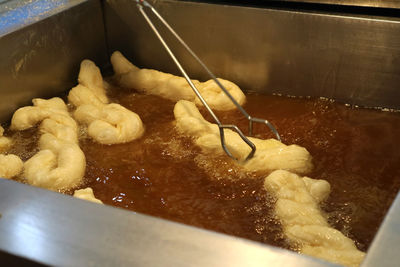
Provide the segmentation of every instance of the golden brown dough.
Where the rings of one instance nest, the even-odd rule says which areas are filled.
[[[193,101],[198,105],[202,105],[201,101],[197,97],[185,79],[185,78],[151,69],[140,69],[129,62],[118,50],[111,55],[111,60],[119,85],[126,88],[131,88],[148,94],[157,95],[173,101],[184,100]],[[196,80],[191,80],[197,88],[211,108],[218,110],[231,110],[236,108],[231,101],[213,80],[209,80],[205,82],[200,82]],[[239,87],[230,81],[219,78],[218,79],[239,104],[242,105],[246,102],[246,97]]]
[[[25,130],[34,126],[42,121],[47,118],[56,114],[60,114],[60,115],[69,117],[68,111],[67,107],[64,102],[61,98],[56,97],[46,100],[37,98],[32,100],[33,106],[29,106],[23,107],[17,110],[13,115],[13,116],[10,128],[13,130]],[[71,119],[71,124],[74,124],[72,117]]]
[[[253,158],[241,164],[248,170],[253,171],[272,171],[278,169],[283,169],[293,171],[299,173],[307,173],[313,168],[311,156],[305,148],[295,145],[288,146],[274,139],[263,140],[249,137],[250,140],[255,144],[257,149]],[[174,109],[174,113],[176,121],[176,127],[183,134],[194,137],[196,144],[205,152],[219,155],[225,153],[221,146],[219,131],[218,126],[209,122],[204,119],[197,108],[192,102],[181,100],[176,103]],[[242,160],[246,158],[250,151],[250,147],[234,132],[228,129],[224,131],[225,133],[226,144],[228,148],[234,156]]]
[[[96,203],[101,204],[103,204],[103,202],[95,197],[93,191],[93,189],[89,187],[88,187],[84,189],[75,190],[73,196],[77,198],[85,200]]]
[[[18,175],[22,172],[23,167],[23,163],[21,159],[17,156],[12,154],[6,155],[0,154],[0,178],[4,178],[9,179],[14,177]]]
[[[4,129],[1,125],[0,127],[0,153],[5,151],[6,150],[11,146],[12,142],[13,141],[9,138],[3,136],[4,130]]]
[[[18,175],[22,172],[23,167],[23,163],[21,159],[17,156],[12,154],[4,155],[5,154],[0,154],[0,178],[4,178],[9,179]],[[2,126],[0,126],[0,153],[2,153],[6,151],[12,144],[12,140],[9,138],[3,136],[4,130]]]
[[[15,130],[24,130],[34,126],[41,122],[39,129],[42,135],[39,140],[39,145],[40,151],[24,163],[24,176],[29,184],[53,190],[60,190],[72,188],[78,185],[81,181],[85,172],[86,163],[85,157],[78,144],[77,132],[78,130],[76,123],[69,113],[67,107],[61,98],[53,98],[48,100],[40,99],[33,99],[33,106],[25,107],[19,109],[14,113],[11,124],[11,128]]]
[[[358,250],[353,241],[334,228],[330,227],[318,204],[325,199],[326,199],[330,192],[330,186],[328,182],[324,180],[317,180],[306,177],[302,177],[284,170],[277,170],[272,173],[266,178],[264,183],[265,189],[276,197],[275,212],[283,227],[283,230],[288,239],[300,246],[301,253],[317,257],[332,262],[348,266],[359,266],[364,258],[365,253]]]
[[[144,126],[139,116],[135,113],[118,104],[112,103],[110,104],[105,92],[103,80],[99,69],[91,60],[82,60],[79,76],[79,85],[71,89],[68,98],[69,102],[73,104],[77,108],[73,115],[78,122],[88,126],[88,133],[93,139],[102,144],[115,144],[128,142],[141,137],[144,131]]]

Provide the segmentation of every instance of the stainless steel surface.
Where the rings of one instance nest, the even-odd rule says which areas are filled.
[[[252,136],[253,122],[263,123],[266,124],[275,135],[280,142],[281,140],[279,134],[273,125],[266,120],[251,117],[245,110],[233,97],[223,85],[219,81],[217,78],[201,60],[181,38],[173,29],[155,9],[154,7],[144,0],[137,0],[137,6],[140,12],[161,43],[192,89],[196,95],[200,100],[214,120],[218,126],[220,135],[221,145],[227,155],[235,160],[239,160],[231,153],[226,145],[224,131],[224,129],[230,129],[236,132],[241,138],[251,149],[245,160],[251,159],[254,155],[256,151],[256,147],[242,132],[236,125],[223,125],[208,104],[194,84],[161,35],[147,14],[144,10],[144,6],[150,9],[162,23],[179,42],[200,65],[207,73],[224,93],[227,95],[230,100],[241,112],[249,122],[249,135]]]
[[[400,108],[400,91],[397,86],[400,82],[400,23],[395,20],[382,20],[357,17],[320,14],[279,10],[242,7],[166,0],[152,3],[177,32],[217,76],[234,81],[245,91],[255,91],[263,93],[280,93],[286,95],[299,95],[322,96],[335,99],[341,102],[371,107],[379,106],[391,108]],[[136,9],[135,2],[127,0],[106,0],[105,5],[107,36],[110,51],[120,50],[137,65],[177,74],[176,68],[148,29],[141,26],[143,22]],[[171,40],[167,40],[175,53],[191,77],[202,80],[208,77],[183,49]]]
[[[101,6],[99,1],[92,0],[88,1],[79,0],[63,0],[48,10],[45,3],[50,1],[42,1],[41,5],[25,6],[12,10],[3,8],[0,14],[0,118],[0,123],[10,119],[11,115],[18,107],[29,104],[33,97],[47,97],[57,95],[68,90],[75,85],[80,61],[86,58],[90,58],[100,65],[104,65],[108,60],[106,48]],[[16,1],[11,1],[4,4],[10,5]],[[10,16],[10,12],[21,15]],[[15,27],[23,27],[17,31]],[[44,11],[40,9],[44,5]]]
[[[41,189],[32,187],[7,180],[0,179],[0,250],[50,265],[65,266],[246,266],[266,266],[271,263],[275,266],[307,266],[311,267],[335,265],[307,257],[301,256],[295,253],[245,240],[195,228],[119,209],[88,202]]]
[[[382,267],[386,267],[399,266],[400,258],[399,254],[400,234],[400,194],[398,194],[386,216],[385,219],[376,235],[372,244],[370,247],[362,266],[365,267],[373,267],[377,266]]]

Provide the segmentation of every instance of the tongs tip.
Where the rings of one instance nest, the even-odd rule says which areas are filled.
[[[221,140],[221,144],[226,154],[233,159],[240,162],[241,161],[245,162],[252,158],[254,155],[256,151],[256,147],[253,142],[250,141],[236,125],[218,125],[219,127]],[[231,153],[226,145],[225,140],[225,138],[224,129],[227,128],[231,129],[237,133],[241,138],[251,149],[250,153],[247,156],[244,160],[241,160],[237,158]]]

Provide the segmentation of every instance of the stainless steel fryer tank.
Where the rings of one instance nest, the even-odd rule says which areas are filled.
[[[152,3],[218,76],[235,81],[246,91],[329,97],[345,103],[371,107],[400,108],[400,20],[392,17],[376,17],[346,14],[221,5],[165,0]],[[6,262],[15,263],[22,259],[47,265],[74,265],[203,266],[334,266],[327,262],[257,243],[106,206],[100,206],[48,191],[6,180],[0,178],[0,259]],[[105,70],[109,69],[108,59],[111,52],[118,49],[137,65],[178,74],[177,71],[137,11],[135,1],[123,0],[62,0],[27,1],[0,1],[0,122],[6,122],[18,107],[29,104],[32,98],[60,95],[75,85],[80,61],[85,58],[92,59]],[[397,226],[400,222],[400,197],[397,196],[369,250],[362,266],[394,266],[400,259],[396,246],[400,241],[400,233]],[[206,77],[175,42],[172,46],[192,76],[201,79]]]

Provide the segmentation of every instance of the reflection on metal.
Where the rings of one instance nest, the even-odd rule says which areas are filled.
[[[319,260],[301,256],[295,253],[249,241],[191,227],[115,208],[104,206],[21,184],[12,181],[0,179],[0,212],[2,216],[0,220],[0,250],[50,265],[63,266],[219,266],[267,266],[271,264],[275,266],[305,266],[309,267],[336,266]]]
[[[11,31],[22,27],[50,16],[54,14],[58,11],[78,4],[83,2],[83,0],[26,0],[24,1],[11,1],[0,5],[0,36],[10,32]]]

